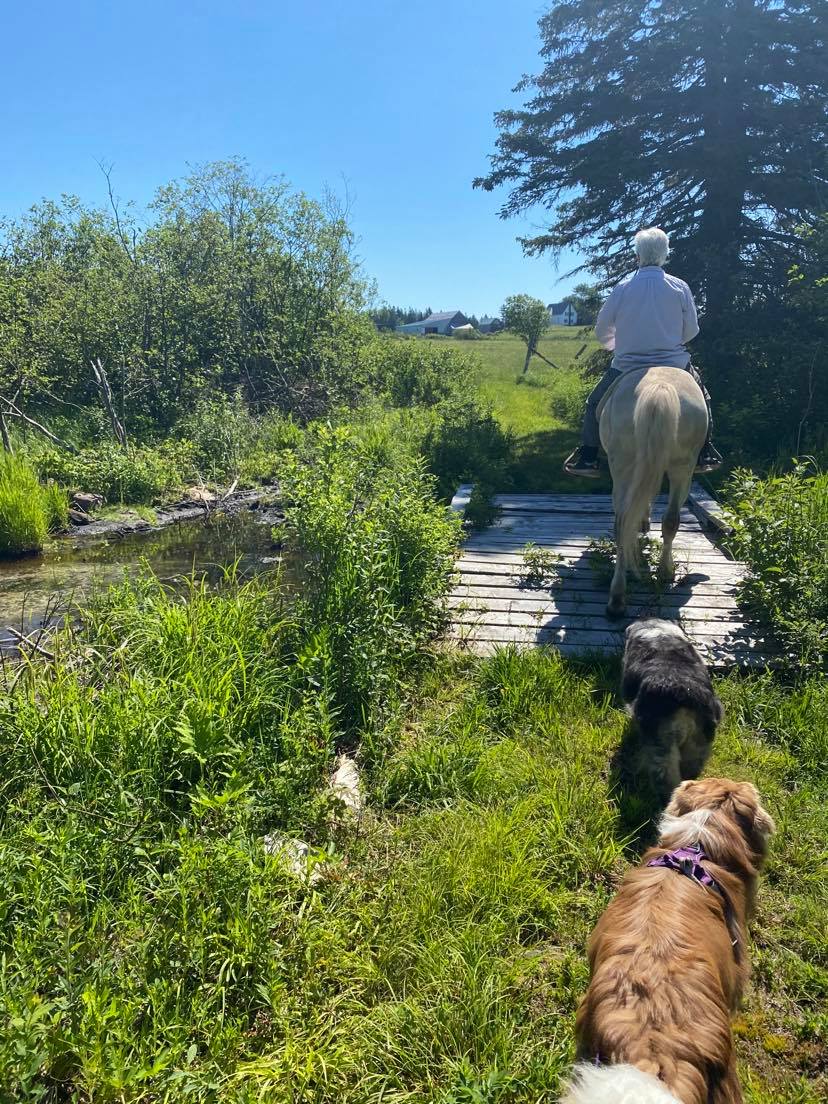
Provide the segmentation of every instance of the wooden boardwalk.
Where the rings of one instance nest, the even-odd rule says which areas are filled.
[[[661,590],[630,578],[628,617],[617,620],[607,619],[605,610],[612,567],[607,556],[595,551],[593,542],[611,539],[614,518],[609,495],[499,495],[493,500],[502,513],[491,527],[468,536],[457,564],[458,578],[449,599],[452,615],[451,637],[477,654],[487,654],[509,643],[522,648],[551,644],[567,654],[619,654],[623,648],[623,631],[633,618],[658,617],[677,620],[711,666],[765,665],[773,651],[754,626],[748,625],[736,602],[736,591],[744,567],[726,556],[710,534],[717,523],[716,506],[699,488],[683,511],[674,547],[677,571],[675,584]],[[528,542],[556,559],[547,576],[539,580],[527,570],[523,553]],[[663,495],[654,505],[650,537],[660,539],[660,521],[667,502]],[[463,485],[452,502],[453,508],[463,509],[472,488]]]

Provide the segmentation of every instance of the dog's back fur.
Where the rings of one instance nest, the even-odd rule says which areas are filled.
[[[597,924],[588,945],[591,981],[575,1019],[579,1061],[563,1099],[565,1104],[665,1104],[673,1099],[681,1104],[739,1104],[741,1097],[729,1022],[750,972],[745,937],[747,922],[753,911],[757,880],[774,826],[753,785],[719,778],[685,782],[675,792],[662,820],[659,844],[643,856],[642,865],[628,873],[617,894]],[[705,852],[705,867],[727,898],[668,868],[647,866],[648,860],[697,842]]]
[[[708,758],[717,726],[722,716],[722,706],[713,689],[708,671],[697,651],[678,625],[671,621],[650,619],[635,622],[626,630],[622,677],[622,695],[638,728],[639,744],[636,769],[649,775],[653,785],[666,798],[681,781],[697,777]]]

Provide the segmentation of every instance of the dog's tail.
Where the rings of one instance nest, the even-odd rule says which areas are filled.
[[[565,1089],[561,1104],[681,1104],[657,1078],[630,1065],[624,1064],[596,1066],[582,1061],[575,1066],[571,1079]]]

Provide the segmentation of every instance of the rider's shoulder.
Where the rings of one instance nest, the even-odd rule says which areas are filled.
[[[683,293],[691,292],[689,286],[684,280],[665,271],[664,274],[664,280],[674,289]]]

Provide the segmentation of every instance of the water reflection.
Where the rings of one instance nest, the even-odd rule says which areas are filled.
[[[14,645],[8,626],[26,634],[61,612],[93,588],[122,580],[125,574],[134,576],[145,562],[162,580],[195,571],[214,581],[220,578],[224,567],[238,560],[242,572],[247,573],[279,567],[279,552],[274,547],[270,530],[277,517],[270,511],[247,510],[172,524],[160,530],[129,534],[123,538],[93,543],[58,541],[43,554],[10,561],[0,561],[0,648]]]

